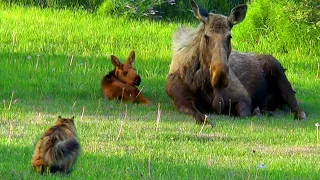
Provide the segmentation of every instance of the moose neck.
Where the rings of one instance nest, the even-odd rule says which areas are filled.
[[[108,76],[117,80],[125,84],[127,84],[127,83],[123,81],[119,78],[118,79],[118,75],[116,73],[116,69],[115,69],[111,71],[110,71],[108,75]]]

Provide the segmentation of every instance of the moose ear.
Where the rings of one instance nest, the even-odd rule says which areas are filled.
[[[193,12],[196,18],[200,20],[205,23],[207,23],[209,14],[208,13],[203,7],[195,2],[195,0],[191,0],[190,2],[192,7]]]
[[[58,119],[62,119],[62,118],[59,114]]]
[[[237,24],[243,21],[246,15],[247,11],[247,6],[246,4],[242,4],[237,6],[232,9],[230,14],[229,17],[230,20],[233,25]]]
[[[115,67],[119,67],[120,69],[121,63],[117,57],[113,55],[111,55],[111,61],[112,63]]]
[[[133,50],[130,54],[127,61],[130,65],[133,65],[133,63],[135,60],[135,51]]]

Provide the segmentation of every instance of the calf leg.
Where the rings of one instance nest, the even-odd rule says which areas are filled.
[[[304,111],[302,111],[297,102],[294,91],[284,72],[285,72],[285,70],[280,63],[280,62],[273,57],[269,55],[265,55],[267,56],[264,56],[264,70],[267,74],[267,78],[269,87],[276,93],[279,93],[275,96],[280,96],[282,99],[279,100],[280,103],[282,101],[290,107],[292,112],[293,112],[295,119],[305,119],[306,115]],[[281,105],[281,103],[278,104]]]
[[[144,104],[150,104],[151,102],[143,96],[139,90],[139,89],[134,86],[131,86],[118,81],[114,81],[110,86],[111,87],[107,87],[103,88],[103,92],[105,96],[106,97],[110,100],[114,99],[115,98],[120,99],[118,100],[133,102],[138,101]]]
[[[151,101],[150,101],[146,98],[140,93],[140,95],[139,93],[137,98],[139,101],[140,102],[143,104],[151,104]]]

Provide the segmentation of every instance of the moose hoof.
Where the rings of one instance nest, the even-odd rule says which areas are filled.
[[[300,110],[294,113],[294,119],[298,120],[302,120],[306,119],[307,116],[305,112],[301,110]]]
[[[215,126],[214,122],[213,122],[209,120],[208,121],[208,122],[212,128]]]
[[[271,111],[268,111],[264,110],[262,111],[261,111],[263,115],[265,115],[271,117],[275,116],[275,113]]]
[[[201,113],[197,113],[195,117],[197,125],[198,124],[203,124],[206,119],[206,115]]]
[[[209,116],[202,114],[198,114],[196,118],[196,123],[200,125],[204,124],[202,123],[210,124],[212,128],[213,127],[216,125],[211,121],[209,120]]]

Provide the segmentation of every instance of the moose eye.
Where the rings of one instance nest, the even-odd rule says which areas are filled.
[[[127,76],[126,75],[129,73],[127,71],[123,71],[123,75]]]
[[[233,36],[229,35],[227,37],[227,43],[229,46],[232,38],[232,37]]]
[[[206,41],[206,43],[209,43],[210,37],[206,35],[204,37]]]

